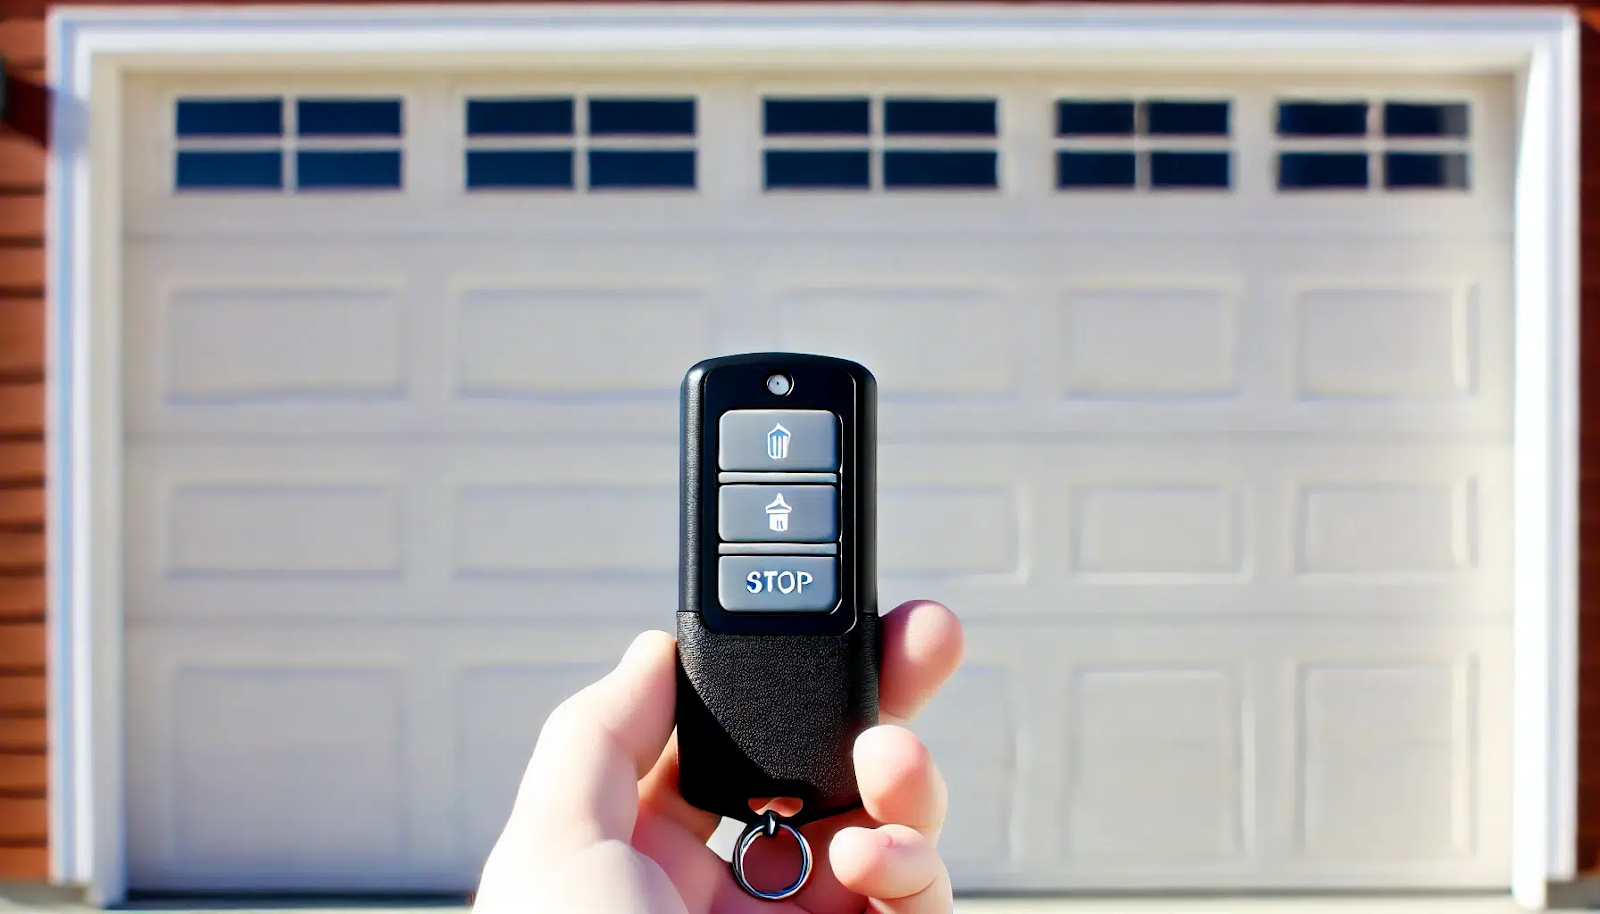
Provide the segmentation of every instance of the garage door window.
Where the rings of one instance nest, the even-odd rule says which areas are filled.
[[[998,103],[994,98],[870,97],[804,97],[769,96],[763,99],[763,182],[767,191],[961,191],[995,189],[998,185]]]
[[[1225,99],[1141,99],[1065,98],[1056,102],[1056,187],[1062,191],[1224,191],[1231,188],[1231,104]]]
[[[1470,189],[1470,108],[1463,102],[1286,99],[1278,102],[1276,130],[1280,146],[1277,161],[1277,187],[1284,192],[1441,191],[1464,191]]]
[[[265,192],[385,191],[402,189],[403,181],[403,102],[397,98],[305,97],[289,102],[281,97],[256,98],[181,98],[176,102],[174,188],[184,193]]]
[[[571,96],[537,97],[469,97],[465,107],[465,186],[468,191],[543,191],[692,190],[696,187],[696,101],[692,98],[591,97],[581,101]]]

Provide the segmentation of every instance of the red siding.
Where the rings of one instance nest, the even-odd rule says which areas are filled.
[[[5,125],[0,126],[0,879],[42,879],[48,876],[46,788],[45,663],[43,383],[44,369],[43,193],[45,121],[43,11],[35,4],[7,4],[0,8],[0,54],[5,57],[8,78]]]

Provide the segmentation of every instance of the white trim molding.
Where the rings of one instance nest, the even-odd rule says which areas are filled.
[[[95,904],[118,904],[126,894],[123,780],[120,329],[122,87],[127,75],[151,71],[235,72],[313,66],[343,68],[515,65],[523,68],[812,66],[935,65],[941,70],[1091,66],[1101,69],[1195,68],[1506,74],[1518,84],[1514,225],[1515,405],[1514,432],[1514,750],[1512,891],[1524,907],[1543,908],[1548,885],[1575,877],[1578,361],[1578,19],[1564,8],[1461,8],[1078,5],[609,5],[522,5],[53,8],[49,24],[49,80],[54,98],[48,187],[49,381],[48,404],[51,867],[56,881],[86,885]]]

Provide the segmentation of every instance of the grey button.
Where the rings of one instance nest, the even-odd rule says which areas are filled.
[[[719,426],[719,465],[722,470],[771,471],[833,471],[839,468],[839,421],[834,413],[818,410],[735,410],[722,414]]]
[[[724,485],[719,488],[719,535],[722,540],[732,542],[769,542],[818,543],[834,541],[838,535],[837,490],[832,486],[800,485]]]
[[[836,557],[762,556],[724,556],[719,559],[719,601],[725,610],[736,611],[829,611],[837,604]]]

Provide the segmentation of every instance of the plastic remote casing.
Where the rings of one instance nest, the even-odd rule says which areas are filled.
[[[755,821],[750,800],[789,796],[804,801],[801,812],[789,820],[796,826],[857,807],[860,802],[852,761],[854,738],[878,721],[881,644],[876,581],[876,380],[864,366],[843,359],[790,353],[758,353],[709,359],[690,368],[682,386],[681,536],[676,709],[681,794],[693,806],[738,820]],[[827,410],[839,416],[837,603],[831,611],[727,611],[718,594],[719,418],[730,410]],[[778,372],[793,379],[792,390],[782,396],[768,391],[765,380]]]

